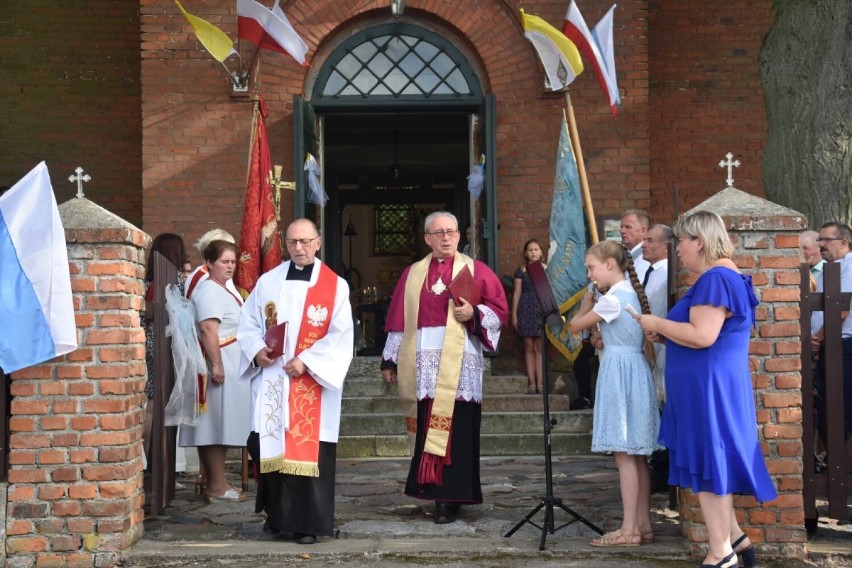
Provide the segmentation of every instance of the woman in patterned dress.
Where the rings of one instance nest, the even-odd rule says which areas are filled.
[[[524,265],[515,270],[512,310],[512,323],[518,333],[523,339],[525,364],[528,381],[528,394],[533,394],[541,392],[543,382],[542,371],[542,356],[541,335],[542,323],[540,305],[531,278],[527,272],[526,266],[533,262],[540,261],[543,255],[540,243],[535,239],[530,239],[524,245]]]

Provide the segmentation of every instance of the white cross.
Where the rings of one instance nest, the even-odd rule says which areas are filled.
[[[733,167],[739,167],[741,164],[739,160],[731,160],[735,156],[729,151],[726,155],[727,161],[723,160],[719,162],[719,167],[727,167],[727,171],[728,177],[726,181],[728,185],[727,187],[733,187],[734,180],[732,175],[733,173]]]
[[[83,183],[91,180],[91,176],[82,172],[84,172],[83,168],[78,166],[75,170],[76,176],[73,174],[68,178],[71,183],[77,182],[77,198],[84,198],[83,189]]]

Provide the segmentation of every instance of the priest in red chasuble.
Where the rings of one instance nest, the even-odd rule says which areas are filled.
[[[314,223],[307,219],[296,219],[287,228],[285,242],[290,259],[261,276],[242,308],[237,335],[242,354],[241,378],[252,382],[251,433],[247,446],[260,471],[255,512],[266,511],[268,531],[291,536],[298,544],[314,544],[318,536],[333,535],[336,446],[338,439],[343,385],[353,354],[353,323],[347,283],[315,256],[321,245],[321,238]],[[265,339],[267,330],[278,338],[284,321],[288,324],[283,340],[283,354],[276,357]]]
[[[496,351],[501,328],[506,323],[508,311],[505,293],[499,279],[488,266],[457,251],[460,236],[456,216],[447,212],[434,212],[425,219],[425,240],[432,250],[432,254],[406,268],[397,284],[389,307],[386,325],[388,335],[383,354],[382,373],[384,382],[397,383],[404,410],[413,456],[405,490],[405,495],[435,502],[435,522],[440,524],[453,522],[461,504],[478,504],[482,502],[479,468],[479,450],[482,394],[483,350]],[[469,270],[481,297],[475,306],[461,296],[456,301],[450,297],[451,282],[465,269]]]

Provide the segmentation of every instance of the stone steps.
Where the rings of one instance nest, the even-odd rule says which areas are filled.
[[[338,457],[350,458],[363,457],[404,457],[409,455],[408,442],[396,385],[387,385],[381,380],[378,357],[355,357],[345,384],[339,440],[337,450]],[[481,432],[481,456],[513,456],[544,455],[543,396],[526,394],[527,378],[521,375],[492,376],[487,370],[483,383],[483,408]],[[565,394],[549,395],[550,416],[553,422],[551,451],[553,455],[583,455],[589,453],[591,441],[592,411],[568,411],[570,400]]]

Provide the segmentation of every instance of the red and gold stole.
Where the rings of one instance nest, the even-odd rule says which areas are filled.
[[[306,371],[300,376],[291,378],[288,401],[289,411],[289,429],[285,432],[283,462],[280,472],[286,474],[318,477],[319,436],[321,422],[322,386]],[[337,274],[324,263],[319,263],[320,272],[316,284],[308,290],[295,350],[295,356],[307,349],[326,335],[332,319],[338,281]]]

